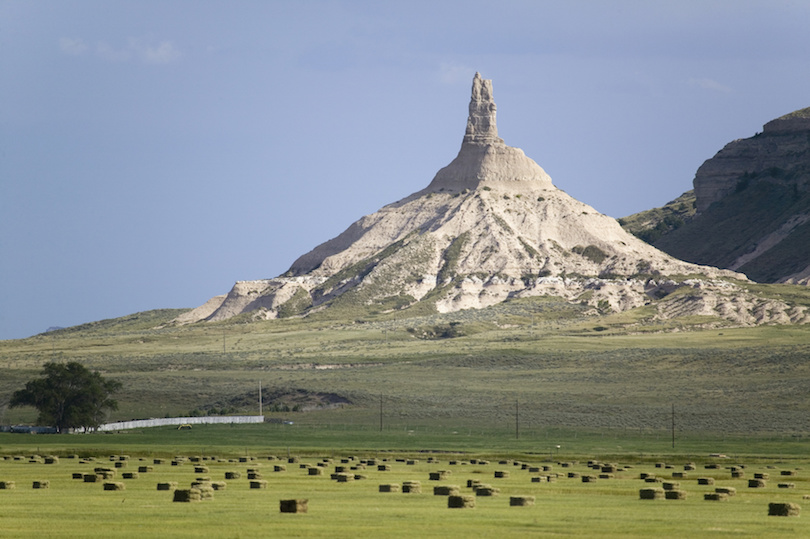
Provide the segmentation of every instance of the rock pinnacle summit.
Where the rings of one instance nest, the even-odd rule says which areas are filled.
[[[493,98],[492,81],[488,79],[482,79],[480,73],[476,72],[472,86],[472,92],[466,131],[463,141],[465,143],[474,143],[503,144],[503,140],[498,135],[496,120],[496,105]]]

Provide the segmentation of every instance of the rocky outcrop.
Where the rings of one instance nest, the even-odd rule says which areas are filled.
[[[694,193],[696,197],[696,214],[679,219],[671,212],[647,211],[620,220],[629,230],[679,259],[741,271],[756,281],[806,284],[810,265],[810,181],[810,107],[794,112],[766,123],[762,132],[752,137],[731,142],[699,168],[694,179]],[[664,223],[655,223],[649,217],[663,214]]]
[[[217,308],[203,319],[218,320],[249,311],[262,318],[308,314],[329,310],[336,313],[383,312],[419,306],[437,313],[484,307],[515,297],[553,295],[591,306],[594,313],[621,311],[653,303],[681,288],[699,285],[702,293],[729,288],[729,279],[746,280],[741,274],[679,261],[626,232],[616,221],[557,189],[543,169],[517,148],[507,146],[498,136],[491,82],[474,76],[467,126],[459,153],[424,189],[358,220],[342,233],[298,258],[284,275],[267,281],[239,282]]]
[[[798,173],[797,184],[803,190],[807,190],[810,170],[810,108],[806,108],[778,118],[765,124],[762,132],[750,138],[732,141],[699,168],[694,179],[694,188],[698,213],[704,212],[713,204],[739,188],[744,187],[746,181],[771,169],[778,175],[784,176]]]

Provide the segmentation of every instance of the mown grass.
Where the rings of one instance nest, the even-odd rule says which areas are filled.
[[[285,448],[252,446],[233,454],[215,443],[225,441],[228,427],[209,426],[189,431],[154,430],[149,445],[102,447],[110,437],[100,435],[73,437],[88,440],[85,450],[97,456],[95,462],[63,457],[56,465],[29,461],[31,450],[20,454],[19,460],[0,460],[0,481],[16,481],[15,490],[0,490],[3,507],[0,523],[5,537],[191,537],[203,534],[216,537],[353,537],[364,536],[387,537],[514,537],[563,535],[577,537],[700,537],[719,534],[764,537],[800,536],[806,531],[801,518],[767,517],[769,501],[801,502],[809,487],[807,471],[795,469],[807,465],[806,457],[770,461],[755,457],[715,459],[703,455],[685,479],[674,479],[687,494],[687,500],[639,500],[639,489],[654,485],[639,480],[642,471],[668,481],[692,455],[645,456],[626,453],[610,461],[621,468],[610,478],[587,484],[566,474],[599,474],[587,465],[587,454],[575,459],[563,449],[552,457],[539,453],[496,457],[481,465],[482,456],[475,453],[437,453],[352,451],[350,435],[335,440],[343,450],[322,448],[290,464]],[[202,475],[223,482],[225,471],[239,471],[243,478],[226,481],[226,489],[215,491],[213,499],[195,503],[172,503],[172,492],[156,491],[157,482],[176,481],[182,489]],[[501,489],[497,496],[475,498],[475,509],[447,509],[447,497],[432,494],[435,485],[458,485],[463,494],[473,493],[466,481],[477,480]],[[125,482],[125,491],[105,492],[100,484],[71,479],[73,473],[91,473],[96,466],[110,467],[126,449],[134,449],[125,467],[117,469],[116,481]],[[155,464],[147,452],[164,453],[166,448],[179,449],[175,455],[200,457],[201,463]],[[421,481],[422,494],[378,493],[378,484],[400,483],[411,480]],[[337,465],[356,466],[365,478],[342,484],[329,478]],[[279,499],[307,498],[309,510],[306,514],[280,514]],[[720,485],[737,488],[737,495],[724,502],[705,502],[702,495]],[[239,439],[255,443],[268,426],[234,427]],[[267,489],[250,489],[246,469],[258,469],[268,484]],[[757,472],[770,473],[766,488],[747,489],[747,479]],[[509,497],[519,495],[536,497],[534,506],[510,507]],[[134,479],[123,479],[120,474],[147,465],[153,468]],[[733,479],[727,466],[744,464],[746,477]],[[429,481],[429,472],[449,469],[450,475],[441,481]],[[51,481],[49,490],[33,490],[30,483],[43,479]],[[324,463],[324,475],[310,476],[306,467]],[[714,477],[716,486],[697,485],[697,477]],[[555,481],[532,482],[532,477],[555,475]],[[794,482],[795,489],[779,489],[777,482]],[[793,470],[797,475],[782,479],[780,470]],[[529,467],[551,466],[548,471],[530,472]],[[508,471],[508,478],[496,478],[494,471]],[[208,467],[205,473],[194,472],[195,464]],[[719,469],[705,469],[707,463],[720,463]],[[386,464],[391,470],[379,471],[376,464]],[[2,454],[10,455],[4,436]],[[63,441],[71,437],[35,437]],[[275,465],[287,466],[285,471],[273,472]],[[409,465],[406,460],[415,456],[419,460]],[[341,458],[351,456],[352,460],[342,464]],[[39,447],[44,455],[51,447]]]

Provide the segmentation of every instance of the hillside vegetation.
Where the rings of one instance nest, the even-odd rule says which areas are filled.
[[[258,413],[258,384],[263,384],[263,411],[271,417],[300,423],[377,425],[382,406],[386,425],[408,429],[419,425],[452,428],[511,428],[518,403],[521,423],[525,429],[569,428],[580,429],[668,430],[672,404],[678,408],[678,428],[685,432],[771,433],[810,434],[810,337],[808,325],[732,328],[720,318],[705,316],[658,321],[648,307],[606,316],[596,316],[590,308],[547,296],[508,301],[486,309],[406,317],[402,313],[370,314],[348,321],[291,318],[266,321],[233,319],[227,322],[171,326],[176,311],[156,311],[57,331],[22,340],[0,342],[0,404],[34,375],[46,361],[78,361],[124,384],[113,420],[198,414]],[[805,287],[785,285],[751,285],[759,294],[804,305],[810,304],[810,291]],[[33,422],[34,410],[2,408],[0,423]]]

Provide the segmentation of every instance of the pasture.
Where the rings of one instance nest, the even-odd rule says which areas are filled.
[[[0,527],[5,537],[188,537],[204,535],[216,537],[412,537],[483,536],[512,537],[541,536],[608,537],[805,536],[809,531],[804,518],[767,516],[770,502],[803,503],[810,486],[806,456],[750,455],[724,458],[670,452],[664,455],[626,452],[600,458],[573,454],[564,446],[548,454],[510,450],[482,452],[406,449],[401,450],[347,449],[373,440],[371,433],[346,432],[329,440],[312,439],[312,428],[299,433],[298,443],[309,437],[307,451],[284,448],[264,430],[246,426],[231,428],[229,445],[226,426],[207,426],[185,431],[165,429],[126,435],[56,436],[4,435],[0,439],[0,482],[13,482],[14,488],[0,489]],[[194,482],[212,495],[197,502],[174,502],[174,489],[189,489]],[[307,500],[307,512],[295,514],[280,512],[280,500]],[[641,499],[640,490],[650,488],[665,492],[677,490],[681,499]],[[448,508],[449,494],[465,496],[475,507]],[[592,434],[579,447],[582,451],[596,448],[605,441]],[[83,479],[101,469],[113,472],[107,479],[90,482]],[[734,494],[721,501],[704,500],[719,488]],[[727,441],[725,446],[737,452],[748,447],[742,440]],[[442,445],[440,437],[427,435],[420,442]],[[748,487],[757,474],[765,474],[762,486]],[[267,483],[261,488],[251,488],[251,478]],[[33,489],[33,481],[48,482],[48,488]],[[419,492],[403,492],[405,485],[418,485]],[[119,484],[119,490],[105,490],[104,482]],[[421,437],[398,436],[401,444]],[[158,490],[158,483],[171,484],[171,490]],[[471,446],[487,445],[473,436]],[[511,505],[518,498],[529,505]],[[149,443],[132,443],[143,436]],[[56,460],[46,458],[52,453],[60,454]],[[107,454],[102,447],[119,450]],[[245,448],[233,453],[236,444]]]

